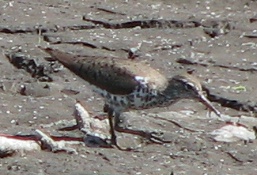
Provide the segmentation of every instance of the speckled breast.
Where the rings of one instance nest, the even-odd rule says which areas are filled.
[[[152,107],[161,106],[165,103],[165,102],[164,98],[157,98],[160,97],[157,91],[157,90],[150,89],[147,87],[136,87],[136,89],[131,93],[127,95],[115,95],[108,92],[104,90],[98,88],[94,88],[94,91],[98,93],[103,97],[104,97],[107,104],[111,106],[112,106],[118,110],[133,109],[144,109]]]
[[[127,95],[118,95],[112,94],[106,91],[95,86],[93,86],[93,90],[97,93],[101,95],[105,100],[105,103],[112,107],[115,110],[119,112],[125,111],[128,109],[133,109],[137,110],[142,109],[146,109],[154,107],[161,107],[168,106],[176,101],[175,99],[171,99],[167,97],[160,92],[156,89],[153,89],[148,86],[137,86],[133,92]]]

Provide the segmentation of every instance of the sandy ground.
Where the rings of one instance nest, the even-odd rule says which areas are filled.
[[[48,63],[44,58],[48,56],[38,49],[35,45],[50,45],[61,50],[81,55],[108,56],[127,58],[128,50],[142,43],[139,55],[136,59],[147,62],[169,77],[181,72],[190,70],[215,94],[233,100],[254,105],[257,103],[256,74],[256,30],[257,26],[256,17],[257,2],[253,0],[209,0],[205,1],[185,0],[164,1],[158,0],[127,1],[111,0],[102,1],[90,0],[71,0],[61,1],[39,0],[35,1],[23,0],[12,1],[6,0],[0,0],[0,46],[3,54],[14,47],[19,47],[40,64]],[[224,125],[224,122],[208,117],[206,108],[200,103],[188,100],[183,100],[172,106],[165,108],[158,108],[142,111],[131,111],[125,114],[131,126],[139,129],[161,131],[173,142],[166,144],[141,144],[146,142],[137,136],[120,134],[118,140],[122,146],[135,146],[142,145],[137,152],[124,152],[116,149],[96,148],[91,148],[84,146],[76,146],[79,154],[55,153],[44,151],[37,152],[19,153],[13,156],[0,159],[0,174],[16,175],[21,174],[35,175],[54,174],[85,175],[97,174],[102,175],[118,175],[141,174],[145,175],[196,174],[243,174],[252,175],[257,173],[257,156],[256,141],[246,144],[242,141],[227,144],[213,141],[208,133]],[[0,108],[1,133],[15,134],[20,131],[29,132],[43,124],[47,124],[64,119],[72,119],[73,109],[76,99],[83,101],[92,115],[96,115],[102,112],[103,100],[92,92],[87,84],[65,69],[55,73],[51,73],[52,82],[42,82],[24,70],[15,68],[2,53],[0,60],[0,73],[1,77]],[[232,116],[244,116],[241,122],[250,127],[256,125],[255,115],[256,111],[241,111],[223,107],[217,103],[213,103],[222,113]],[[161,20],[168,20],[183,21],[186,26],[176,25],[162,25],[136,26],[130,27],[112,25],[132,21]],[[179,127],[168,121],[161,120],[155,116],[175,121],[188,128],[204,131],[202,132],[192,132]],[[211,33],[217,26],[212,23],[221,24],[221,29],[225,23],[224,31],[219,32],[215,38]],[[180,58],[186,59],[197,64],[182,64],[176,61]],[[79,92],[73,94],[61,93],[64,89]],[[27,93],[21,95],[20,90],[22,86],[26,86]],[[98,25],[90,20],[106,22]],[[185,23],[185,21],[198,21],[198,23]]]

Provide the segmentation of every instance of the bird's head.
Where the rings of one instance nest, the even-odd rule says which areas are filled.
[[[177,93],[175,94],[180,98],[197,98],[197,99],[202,96],[202,88],[201,84],[199,80],[193,76],[189,74],[180,74],[182,75],[178,75],[174,76],[171,80],[171,83],[174,89],[176,89]]]
[[[172,88],[170,88],[172,96],[179,99],[186,98],[196,99],[200,101],[202,103],[209,109],[214,112],[219,116],[222,114],[211,104],[211,103],[205,96],[202,89],[202,86],[199,80],[195,77],[191,75],[187,74],[183,74],[175,76],[171,79],[170,85],[171,83]]]

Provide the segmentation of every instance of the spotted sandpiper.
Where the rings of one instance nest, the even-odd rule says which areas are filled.
[[[103,97],[105,101],[105,111],[107,112],[110,125],[111,143],[119,148],[116,139],[115,130],[122,132],[132,133],[143,136],[149,136],[144,131],[131,132],[119,127],[118,123],[119,123],[121,113],[130,109],[144,109],[171,105],[180,99],[187,98],[197,99],[201,102],[217,115],[221,117],[221,114],[203,94],[202,87],[199,81],[191,75],[187,74],[177,75],[171,78],[166,78],[163,74],[144,63],[129,59],[107,58],[81,56],[77,56],[54,49],[50,48],[46,48],[38,47],[49,54],[71,71],[92,85],[93,85],[93,89]],[[115,126],[113,123],[113,118],[114,116]],[[151,137],[152,133],[148,133]]]

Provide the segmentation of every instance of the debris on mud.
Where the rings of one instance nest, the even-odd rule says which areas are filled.
[[[17,51],[10,51],[9,53],[5,53],[5,55],[8,59],[12,65],[13,64],[16,68],[21,69],[23,69],[29,73],[30,73],[32,77],[44,82],[52,82],[53,80],[50,74],[54,72],[56,72],[60,70],[60,66],[58,66],[57,62],[50,62],[47,64],[41,64],[35,59],[37,58],[33,58],[29,55],[22,51],[23,50],[18,49]]]
[[[252,141],[256,139],[256,126],[255,126],[253,131],[249,131],[246,126],[239,123],[234,123],[228,122],[230,123],[226,123],[226,125],[220,128],[215,130],[210,133],[215,141],[224,142],[235,142],[241,140],[245,141],[247,143]]]
[[[82,105],[78,101],[75,105],[74,114],[76,124],[72,126],[60,128],[59,131],[72,130],[69,128],[78,129],[83,133],[81,137],[75,136],[60,135],[56,136],[56,134],[47,134],[42,131],[38,129],[33,130],[30,134],[25,134],[19,133],[15,135],[7,134],[0,134],[0,156],[1,158],[13,155],[14,153],[18,152],[22,153],[34,151],[40,151],[41,149],[45,149],[55,153],[58,152],[66,152],[71,154],[75,153],[76,155],[77,153],[76,149],[68,146],[75,145],[85,145],[91,147],[99,147],[112,148],[106,141],[107,137],[106,135],[109,131],[109,125],[107,119],[101,120],[91,117]],[[45,129],[53,125],[46,126],[40,125]],[[64,123],[73,123],[69,121]],[[60,124],[63,122],[57,122]]]

